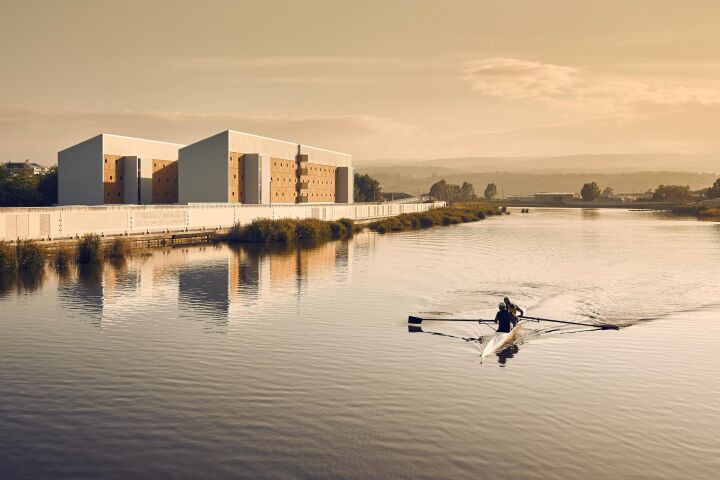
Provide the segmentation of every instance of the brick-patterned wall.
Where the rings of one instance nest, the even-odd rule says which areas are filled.
[[[336,198],[336,173],[337,167],[308,162],[303,170],[303,174],[300,179],[303,192],[303,196],[307,198],[307,202],[311,203],[316,202],[335,202]]]
[[[270,158],[271,176],[271,203],[296,203],[297,193],[297,164],[295,161],[276,158]]]
[[[115,155],[104,155],[103,176],[103,183],[104,187],[103,198],[103,203],[108,204],[120,204],[124,203],[124,157]]]
[[[152,159],[152,203],[157,204],[174,204],[178,202],[178,164],[176,161]]]
[[[242,153],[230,152],[228,166],[228,202],[233,203],[241,203],[245,201],[244,182],[244,156]]]

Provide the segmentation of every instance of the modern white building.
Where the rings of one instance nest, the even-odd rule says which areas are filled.
[[[349,154],[228,130],[186,146],[178,144],[114,135],[102,134],[58,152],[59,205],[214,203],[280,204],[313,203],[353,203],[353,177],[352,158]]]
[[[101,134],[58,152],[58,204],[63,205],[138,204],[171,204],[178,202],[178,151],[184,145],[115,135]]]
[[[180,170],[179,203],[211,202],[260,204],[329,203],[353,203],[353,180],[352,157],[347,154],[229,130],[179,149]]]

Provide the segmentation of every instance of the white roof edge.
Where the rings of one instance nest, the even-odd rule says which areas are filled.
[[[229,133],[236,133],[250,136],[263,139],[270,140],[291,145],[296,146],[300,145],[301,146],[308,147],[319,150],[327,152],[332,153],[343,155],[352,156],[351,154],[313,146],[300,143],[296,143],[285,140],[282,140],[270,137],[263,136],[246,132],[237,131],[230,129],[226,131]],[[219,133],[224,133],[223,131]]]
[[[173,143],[175,142],[169,142],[157,140],[147,139],[146,138],[134,137],[122,135],[106,133],[101,133],[102,137],[109,136],[123,138],[138,140],[152,142],[157,143],[161,143],[180,147],[181,148],[188,145]]]

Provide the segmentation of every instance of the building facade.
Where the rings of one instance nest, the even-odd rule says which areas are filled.
[[[106,134],[102,134],[58,152],[58,204],[63,205],[138,204],[173,204],[178,202],[178,151],[184,145]]]
[[[352,157],[347,154],[229,130],[179,149],[180,176],[179,203],[216,202],[259,204],[332,203],[353,203],[353,180]]]
[[[114,135],[102,134],[68,148],[58,153],[59,205],[214,203],[279,204],[316,203],[353,203],[353,180],[352,157],[347,154],[229,130],[186,146],[177,144]]]

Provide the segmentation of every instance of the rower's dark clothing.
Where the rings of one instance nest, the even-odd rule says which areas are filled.
[[[502,332],[509,333],[514,325],[515,325],[518,319],[507,310],[500,310],[496,315],[495,320],[498,324],[497,332]]]

